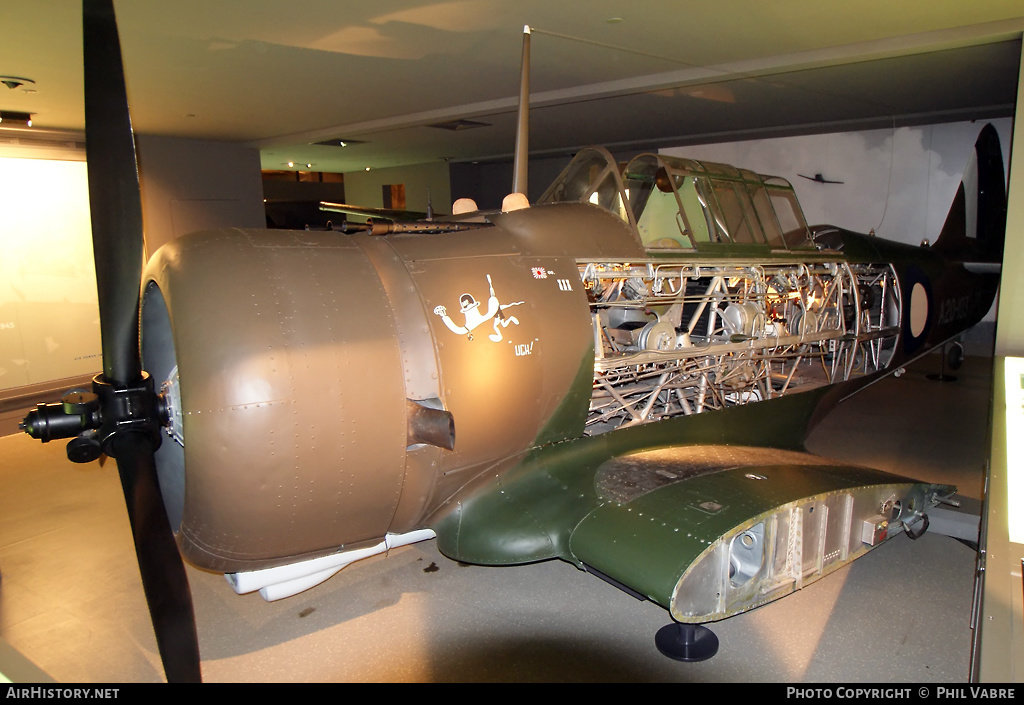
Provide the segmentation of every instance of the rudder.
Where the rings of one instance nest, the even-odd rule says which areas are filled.
[[[980,133],[945,222],[933,248],[947,256],[967,262],[1001,263],[1004,244],[1007,206],[1002,152],[997,131],[992,124],[987,124]]]

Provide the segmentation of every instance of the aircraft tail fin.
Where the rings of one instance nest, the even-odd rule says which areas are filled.
[[[1007,206],[1002,152],[998,135],[992,124],[987,124],[980,133],[949,212],[933,249],[949,257],[972,263],[999,263],[1002,259],[1005,231]]]

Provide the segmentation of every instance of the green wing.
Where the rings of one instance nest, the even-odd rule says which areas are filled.
[[[923,512],[956,490],[950,486],[929,484],[796,451],[732,445],[685,445],[602,458],[598,444],[566,444],[544,447],[509,471],[493,475],[489,482],[467,490],[435,528],[443,554],[470,563],[511,564],[560,557],[666,607],[679,622],[706,622],[724,618],[784,596],[838,569],[904,529],[915,532],[926,526]]]

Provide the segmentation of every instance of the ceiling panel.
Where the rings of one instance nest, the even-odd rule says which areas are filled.
[[[511,155],[523,24],[532,25],[532,152],[557,155],[590,143],[642,147],[882,124],[960,119],[1013,114],[1024,10],[1018,0],[964,3],[959,0],[858,0],[846,3],[794,0],[649,1],[627,5],[607,0],[470,0],[357,2],[353,0],[174,0],[116,0],[135,129],[140,133],[242,142],[261,149],[265,168],[314,162],[316,170],[341,171],[448,159],[484,161]],[[36,0],[0,5],[5,40],[0,45],[0,74],[30,78],[35,82],[12,90],[0,87],[0,109],[33,112],[39,129],[82,130],[80,19],[78,0]],[[423,126],[458,117],[490,124],[476,130],[446,131]],[[347,150],[310,145],[332,136],[365,142]]]

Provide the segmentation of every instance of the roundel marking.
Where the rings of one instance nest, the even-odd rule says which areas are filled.
[[[904,353],[911,356],[922,347],[928,336],[933,323],[932,298],[933,293],[931,284],[926,274],[916,265],[910,263],[905,273],[905,284],[908,288],[904,298],[903,320],[902,324],[903,330],[902,336]]]
[[[927,291],[921,282],[914,283],[911,295],[910,328],[911,335],[915,338],[920,337],[924,331],[928,320],[929,306],[929,300]]]

